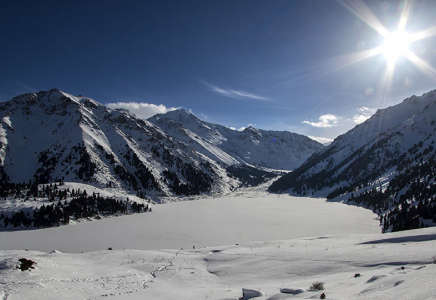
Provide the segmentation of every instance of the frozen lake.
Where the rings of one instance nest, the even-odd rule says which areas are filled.
[[[43,251],[59,250],[63,252],[83,252],[111,248],[116,249],[190,249],[194,247],[226,245],[260,241],[281,240],[332,234],[350,234],[359,233],[372,234],[381,232],[375,214],[363,208],[336,203],[330,203],[325,200],[284,195],[270,195],[265,192],[247,191],[223,197],[157,205],[153,207],[153,212],[112,218],[55,228],[9,232],[0,232],[0,250],[25,249]]]

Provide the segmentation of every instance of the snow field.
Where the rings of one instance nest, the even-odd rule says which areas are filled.
[[[245,299],[275,300],[290,299],[319,299],[323,292],[327,299],[436,299],[435,277],[436,227],[381,235],[375,215],[368,210],[338,203],[329,203],[322,199],[272,195],[257,188],[242,190],[226,197],[158,205],[149,213],[118,217],[55,228],[0,233],[0,300],[27,299],[202,299],[228,300]],[[20,257],[36,261],[35,269],[26,272],[15,268]],[[324,291],[314,291],[309,288],[315,282],[324,282]]]
[[[207,198],[200,200],[155,205],[151,213],[127,215],[54,228],[5,232],[0,232],[0,250],[27,249],[48,252],[56,249],[65,252],[81,252],[101,250],[111,247],[115,249],[191,249],[195,247],[248,243],[258,241],[289,239],[328,234],[359,233],[380,233],[379,222],[371,211],[338,203],[329,203],[322,199],[318,199],[269,194],[258,189],[248,189],[220,198]]]
[[[321,293],[325,293],[327,299],[436,299],[436,289],[434,283],[436,268],[433,258],[436,253],[436,228],[430,228],[383,235],[364,234],[332,235],[315,238],[305,238],[282,241],[262,242],[184,250],[106,250],[77,254],[14,250],[0,251],[0,295],[5,299],[98,299],[102,297],[110,299],[214,299],[221,300],[252,299],[276,300],[287,299],[319,299]],[[33,271],[21,271],[15,268],[17,261],[23,257],[33,260],[38,264]],[[308,288],[315,282],[324,282],[324,291],[313,291]],[[245,298],[241,297],[245,288]]]

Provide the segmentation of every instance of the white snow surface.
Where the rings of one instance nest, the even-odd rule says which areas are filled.
[[[278,300],[285,299],[319,299],[323,292],[327,299],[436,299],[436,288],[434,284],[436,269],[434,258],[436,250],[436,227],[388,234],[340,234],[284,240],[247,243],[191,249],[155,250],[103,250],[74,254],[57,251],[45,252],[17,250],[0,250],[0,299],[99,299],[103,297],[107,299],[210,299],[225,300],[248,299]],[[35,269],[21,272],[16,266],[20,257],[36,261]],[[309,289],[314,282],[323,282],[323,291]]]
[[[322,292],[330,299],[395,299],[389,297],[413,293],[420,299],[430,299],[434,293],[430,280],[435,268],[431,263],[435,254],[433,238],[436,234],[436,229],[398,234],[381,235],[375,215],[364,209],[318,199],[268,194],[260,187],[240,190],[236,193],[223,197],[158,205],[149,213],[119,217],[55,228],[0,233],[0,299],[97,299],[102,297],[116,299],[301,299],[319,298]],[[35,269],[25,272],[15,268],[22,257],[36,262]],[[325,291],[311,291],[309,287],[316,281],[324,282]],[[419,281],[426,289],[411,289]],[[361,277],[353,278],[359,272]]]
[[[0,232],[0,250],[28,249],[48,252],[55,249],[65,252],[80,252],[101,250],[110,247],[114,249],[154,249],[171,248],[175,249],[254,242],[258,241],[288,239],[329,234],[352,233],[380,233],[379,223],[376,219],[377,216],[370,211],[362,208],[336,203],[330,203],[322,199],[298,197],[270,194],[262,190],[265,186],[254,188],[244,189],[220,198],[205,198],[197,200],[155,205],[152,212],[115,217],[54,228]]]

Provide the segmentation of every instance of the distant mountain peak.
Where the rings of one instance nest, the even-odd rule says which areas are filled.
[[[262,130],[258,128],[256,128],[250,125],[251,126],[249,126],[245,128],[244,128],[243,132],[254,133],[259,134]]]
[[[179,140],[193,147],[198,152],[210,158],[221,162],[225,164],[249,164],[265,168],[291,170],[299,165],[312,154],[322,149],[323,145],[304,136],[286,131],[270,131],[258,129],[250,126],[241,131],[232,130],[224,126],[207,122],[201,120],[191,113],[184,110],[177,110],[149,118],[150,122],[163,129]]]
[[[179,112],[191,115],[193,115],[191,112],[186,109],[182,107],[179,107],[181,108],[177,108],[177,109],[173,111],[179,111]]]

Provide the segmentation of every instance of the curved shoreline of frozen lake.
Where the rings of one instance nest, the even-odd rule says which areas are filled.
[[[234,244],[261,241],[282,240],[331,234],[353,234],[357,233],[372,234],[381,232],[376,216],[369,210],[358,207],[328,202],[324,199],[319,199],[262,193],[249,192],[222,197],[157,205],[153,207],[153,212],[111,218],[78,224],[44,229],[0,232],[0,250],[28,249],[48,252],[55,249],[65,252],[75,253],[112,248],[117,249],[173,249]]]

